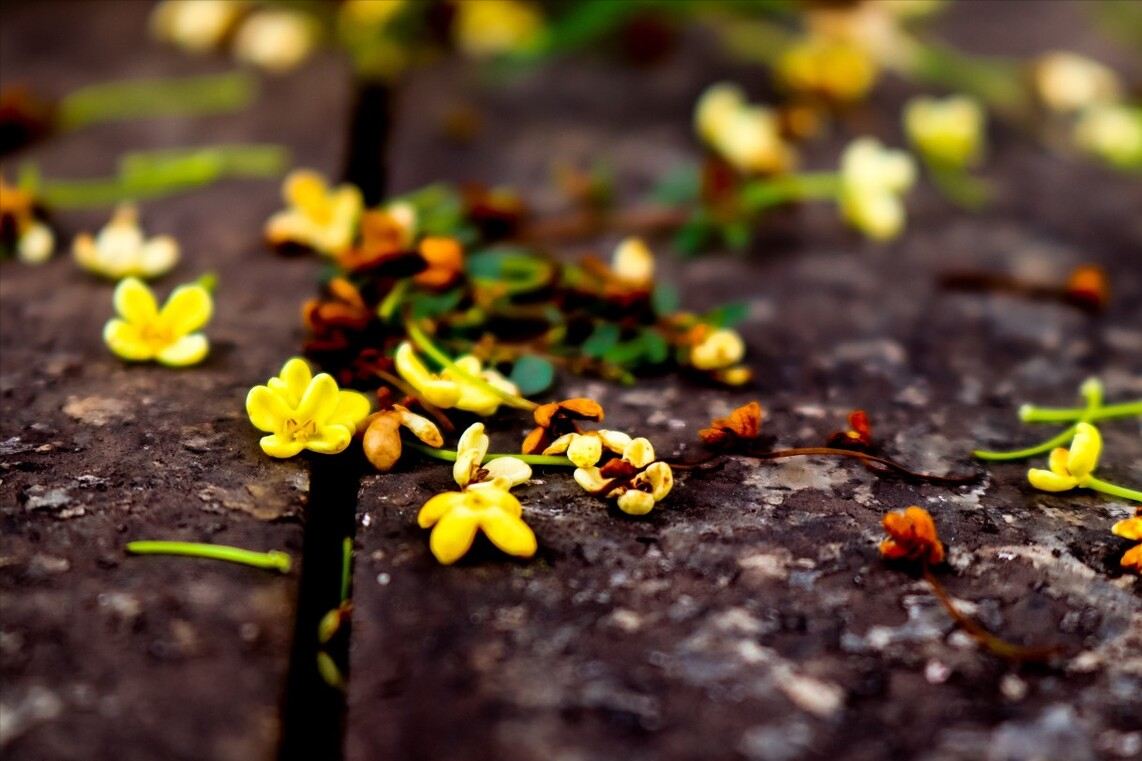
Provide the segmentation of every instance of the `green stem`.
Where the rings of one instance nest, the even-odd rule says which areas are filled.
[[[926,162],[933,185],[949,201],[968,210],[978,210],[988,203],[991,196],[990,185],[984,180],[970,174],[962,168],[943,167],[930,162]]]
[[[1018,450],[1005,452],[984,450],[973,450],[972,455],[978,459],[998,461],[1023,459],[1047,452],[1057,447],[1064,446],[1072,439],[1076,430],[1076,426],[1072,425],[1054,437],[1036,446]]]
[[[534,455],[503,453],[491,453],[484,456],[484,461],[505,457],[513,457],[531,465],[565,467],[576,467],[567,457],[556,455]],[[424,455],[437,459],[449,462],[455,462],[457,458],[456,451],[431,447],[415,441],[405,440],[404,446],[419,452]]]
[[[1082,421],[1089,422],[1111,418],[1142,416],[1142,400],[1102,406],[1093,410],[1074,408],[1043,408],[1028,404],[1021,407],[1019,411],[1019,417],[1022,422],[1059,422]]]
[[[398,307],[403,303],[405,295],[411,286],[412,281],[411,278],[405,278],[398,281],[384,298],[377,310],[378,317],[385,322],[390,322]]]
[[[1108,495],[1138,502],[1142,502],[1142,491],[1116,485],[1091,477],[1090,476],[1084,486],[1091,489]]]
[[[148,555],[153,554],[174,555],[222,560],[269,570],[276,570],[282,573],[288,573],[291,566],[291,557],[283,551],[256,552],[230,546],[201,543],[170,541],[136,541],[126,544],[127,553]]]
[[[414,320],[406,319],[405,324],[406,330],[410,338],[418,348],[442,366],[446,368],[455,376],[499,398],[508,405],[520,409],[532,411],[539,407],[535,403],[491,385],[481,378],[462,369],[434,345],[428,337],[419,327]]]
[[[69,130],[101,122],[141,117],[192,116],[241,110],[253,100],[256,94],[257,80],[244,70],[226,73],[175,79],[152,79],[108,82],[82,88],[68,95],[61,101],[59,109],[60,129]]]
[[[342,570],[340,596],[342,604],[346,603],[349,600],[351,592],[351,579],[352,557],[353,542],[350,537],[346,537],[343,541],[343,547]]]
[[[807,200],[833,200],[840,194],[841,182],[840,174],[832,171],[794,174],[786,176],[755,180],[745,184],[740,193],[741,202],[748,213],[755,214],[784,203]]]

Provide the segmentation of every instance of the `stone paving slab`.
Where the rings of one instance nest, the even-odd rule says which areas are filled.
[[[716,473],[682,475],[669,500],[644,519],[630,519],[583,493],[564,473],[545,472],[517,491],[541,547],[533,562],[513,562],[483,546],[453,568],[436,565],[415,522],[418,509],[433,494],[453,488],[449,468],[416,460],[391,474],[366,477],[360,492],[347,748],[348,759],[654,759],[848,760],[1113,759],[1132,757],[1142,737],[1142,585],[1116,567],[1122,546],[1108,526],[1132,512],[1127,503],[1088,494],[1045,495],[1025,483],[1026,462],[994,465],[975,486],[947,487],[878,479],[857,464],[820,458],[768,464],[733,457]],[[757,376],[753,389],[726,393],[663,378],[627,389],[568,379],[552,397],[592,396],[607,408],[606,424],[650,437],[660,452],[678,451],[710,420],[751,399],[760,400],[776,447],[821,445],[855,407],[865,408],[886,451],[923,471],[971,472],[971,448],[1019,446],[1047,437],[1015,419],[1019,402],[1070,406],[1084,377],[1100,375],[1114,400],[1142,394],[1142,189],[1137,181],[1049,155],[998,126],[986,174],[995,180],[999,203],[981,215],[962,214],[923,189],[910,200],[910,231],[898,244],[876,247],[843,230],[832,207],[809,207],[777,220],[746,258],[719,256],[688,262],[660,256],[660,277],[683,286],[684,306],[701,310],[738,298],[750,305],[744,333]],[[405,89],[403,113],[438,114],[456,99],[476,104],[486,124],[475,144],[455,147],[410,119],[397,124],[391,169],[399,189],[442,178],[516,183],[542,206],[556,207],[547,174],[551,156],[610,160],[628,197],[664,169],[695,154],[687,115],[695,97],[710,80],[737,73],[688,50],[688,57],[639,78],[595,61],[571,61],[492,93],[474,94],[461,69],[445,65],[419,74]],[[1022,644],[1061,644],[1075,656],[1059,669],[1015,668],[980,652],[945,614],[922,579],[885,565],[877,555],[882,513],[914,504],[930,509],[952,554],[943,582],[959,603],[993,630]],[[1115,302],[1098,318],[1061,304],[937,290],[936,274],[953,266],[1060,279],[1082,262],[1098,262],[1110,271]],[[1142,438],[1137,420],[1105,425],[1107,479],[1142,483]],[[1035,51],[1068,44],[1073,8],[1043,3],[1018,13]],[[909,90],[889,83],[864,126],[899,145],[895,115]],[[949,34],[968,49],[987,12],[967,3],[951,12]],[[493,451],[515,448],[530,427],[523,416],[493,424]],[[566,245],[563,256],[609,251],[613,237]],[[846,136],[836,135],[820,156],[836,155]]]
[[[278,258],[261,243],[261,224],[280,205],[278,181],[233,181],[141,206],[145,230],[174,235],[183,247],[183,262],[155,287],[161,295],[209,270],[219,274],[215,315],[207,330],[213,350],[203,365],[183,370],[123,364],[101,344],[102,325],[112,314],[112,286],[77,269],[66,249],[40,268],[7,261],[0,265],[0,474],[3,725],[0,741],[5,759],[271,759],[277,754],[300,566],[286,577],[235,565],[194,559],[124,556],[123,545],[135,539],[181,539],[287,551],[299,561],[309,476],[304,461],[272,462],[262,454],[242,407],[247,389],[274,374],[298,346],[298,305],[315,287],[316,262]],[[228,142],[281,142],[303,164],[336,173],[347,111],[348,85],[341,63],[324,59],[300,74],[265,82],[259,102],[245,113],[103,125],[57,137],[14,158],[37,160],[49,178],[108,175],[122,151]],[[145,2],[66,2],[5,7],[0,33],[0,79],[25,81],[55,96],[85,84],[118,78],[198,74],[227,67],[226,62],[192,59],[147,42]],[[57,231],[65,246],[79,230],[94,231],[108,216],[110,209],[57,214]]]

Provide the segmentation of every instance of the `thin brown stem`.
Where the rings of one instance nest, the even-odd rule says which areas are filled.
[[[1026,647],[1011,643],[990,633],[979,623],[960,612],[931,570],[926,560],[923,564],[923,576],[932,589],[934,594],[957,624],[990,653],[1006,660],[1018,662],[1044,662],[1063,653],[1063,646]]]
[[[858,451],[826,447],[809,447],[761,452],[743,451],[734,453],[762,460],[777,459],[796,456],[841,456],[861,460],[866,464],[873,463],[883,466],[885,470],[873,466],[872,471],[879,474],[893,473],[906,478],[933,483],[957,485],[972,483],[979,479],[980,473],[964,476],[942,476],[931,474],[914,472],[901,464],[887,458]]]

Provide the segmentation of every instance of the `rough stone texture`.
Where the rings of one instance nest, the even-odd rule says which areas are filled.
[[[668,502],[645,519],[632,519],[585,495],[564,473],[544,472],[518,492],[541,544],[536,561],[508,561],[483,544],[452,569],[437,566],[414,519],[428,497],[453,487],[448,468],[417,462],[397,473],[366,478],[361,490],[347,752],[349,759],[749,759],[753,761],[923,759],[927,761],[1133,759],[1142,747],[1142,586],[1116,566],[1126,544],[1109,534],[1109,525],[1131,513],[1127,503],[1089,494],[1045,495],[1025,483],[1026,462],[994,465],[977,485],[953,488],[877,479],[857,464],[820,458],[763,465],[732,457],[719,472],[683,475]],[[779,446],[820,445],[854,407],[865,408],[886,451],[923,471],[970,472],[972,447],[1012,448],[1046,438],[1055,429],[1019,425],[1014,410],[1023,401],[1070,406],[1084,377],[1100,375],[1112,400],[1142,394],[1142,233],[1139,182],[1045,152],[999,124],[985,174],[996,183],[998,202],[983,214],[960,213],[926,189],[913,193],[908,234],[897,244],[875,247],[843,229],[833,208],[822,205],[776,216],[748,257],[716,256],[690,262],[659,258],[661,276],[683,285],[684,306],[701,310],[738,298],[751,307],[743,329],[758,376],[754,388],[727,394],[664,378],[627,390],[581,380],[568,380],[554,396],[591,395],[605,404],[608,425],[651,437],[661,453],[679,449],[709,420],[755,397],[767,410],[765,429]],[[470,146],[449,145],[419,119],[399,121],[391,156],[398,189],[445,177],[520,184],[542,210],[560,206],[547,176],[552,157],[611,161],[624,198],[633,198],[665,169],[694,155],[689,108],[705,84],[728,74],[756,91],[757,72],[718,66],[691,48],[661,69],[633,73],[597,60],[568,61],[491,93],[474,93],[462,70],[445,64],[417,75],[405,91],[398,114],[441,115],[454,102],[475,103],[485,121],[482,135]],[[952,622],[921,579],[879,560],[880,516],[913,503],[930,509],[951,552],[941,578],[964,611],[1016,643],[1064,645],[1074,656],[1057,668],[1015,668],[983,653]],[[1100,53],[1107,43],[1073,27],[1082,10],[1058,2],[1007,6],[960,4],[944,23],[950,37],[971,51],[1032,53],[1080,40],[1079,48]],[[937,290],[935,275],[951,266],[1058,279],[1086,260],[1104,264],[1113,276],[1114,305],[1098,318],[1060,304]],[[1133,485],[1142,483],[1139,422],[1106,424],[1105,478]],[[896,115],[911,89],[890,81],[854,127],[900,144]],[[529,427],[523,416],[494,427],[493,450],[513,449]],[[810,167],[829,167],[848,135],[839,134],[807,151]],[[982,34],[1018,14],[1020,49]],[[614,237],[565,246],[567,256],[610,249]],[[1110,48],[1110,60],[1138,64]]]
[[[180,539],[288,551],[299,559],[303,533],[298,520],[309,489],[305,462],[273,463],[262,454],[242,408],[246,389],[275,373],[298,345],[298,304],[313,288],[317,265],[311,260],[282,260],[266,250],[259,237],[263,221],[280,204],[277,181],[235,181],[141,206],[147,231],[175,235],[183,246],[183,262],[155,287],[160,295],[210,269],[220,276],[215,317],[208,329],[213,351],[203,365],[183,370],[122,364],[102,346],[101,326],[112,314],[112,285],[81,272],[70,260],[70,236],[105,223],[109,210],[60,213],[57,228],[63,250],[44,267],[0,264],[0,400],[4,416],[0,428],[0,594],[3,598],[0,745],[9,759],[266,759],[276,756],[299,570],[282,577],[247,567],[194,559],[124,556],[123,544],[134,539]],[[349,90],[340,64],[326,60],[295,76],[266,82],[260,101],[245,113],[190,119],[145,120],[99,126],[57,137],[16,157],[39,161],[48,177],[106,176],[121,151],[242,141],[284,142],[301,162],[332,173],[337,167]],[[2,82],[23,81],[58,96],[82,85],[117,78],[201,73],[226,68],[226,62],[189,58],[145,41],[147,4],[133,1],[6,5],[0,30]],[[309,108],[298,109],[297,92],[305,92]]]

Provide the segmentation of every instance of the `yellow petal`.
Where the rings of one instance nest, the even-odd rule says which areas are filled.
[[[618,507],[624,512],[633,515],[644,515],[652,510],[655,504],[655,499],[650,493],[632,489],[627,491],[619,496],[617,502]]]
[[[501,511],[518,518],[522,513],[522,506],[517,498],[505,489],[488,488],[473,492],[467,492],[468,499],[467,504],[472,510],[481,512],[491,510]]]
[[[422,528],[427,528],[433,526],[446,514],[466,504],[469,499],[467,494],[460,492],[447,492],[433,496],[423,505],[418,514],[418,525]]]
[[[567,450],[569,446],[580,434],[573,433],[569,433],[561,436],[556,439],[547,447],[542,452],[543,455],[553,455],[564,454]]]
[[[257,429],[267,432],[275,432],[282,428],[285,420],[295,414],[293,410],[282,397],[266,386],[255,386],[249,390],[246,401],[246,410],[251,422]]]
[[[643,481],[652,487],[651,494],[656,502],[660,501],[671,491],[673,484],[673,471],[666,462],[655,462],[648,467],[638,476],[638,480]]]
[[[474,423],[461,435],[457,449],[457,457],[454,463],[453,470],[454,480],[462,487],[467,486],[482,462],[489,445],[489,439],[484,433],[484,425],[480,423]]]
[[[594,466],[602,457],[602,442],[598,436],[584,435],[577,435],[567,448],[567,456],[578,468],[588,468]]]
[[[612,270],[619,279],[632,285],[643,285],[648,286],[653,283],[655,264],[654,257],[647,245],[641,238],[629,237],[620,242],[614,252],[612,259]]]
[[[1081,482],[1089,476],[1096,466],[1101,453],[1102,445],[1101,435],[1096,427],[1086,422],[1079,422],[1076,427],[1076,432],[1070,448],[1067,466],[1072,476],[1077,480]]]
[[[17,244],[17,253],[19,260],[26,264],[40,264],[45,262],[53,255],[55,243],[54,234],[48,226],[39,222],[33,222],[19,237]]]
[[[1075,487],[1076,483],[1073,478],[1063,476],[1051,471],[1039,469],[1030,469],[1028,472],[1028,480],[1035,487],[1044,491],[1057,492],[1066,491]]]
[[[173,292],[159,314],[158,319],[168,326],[174,335],[181,336],[198,330],[206,324],[212,316],[213,300],[210,294],[204,287],[194,284],[179,286]]]
[[[340,397],[340,392],[336,382],[331,376],[325,373],[320,373],[312,380],[297,407],[297,417],[298,421],[307,420],[313,420],[320,426],[328,423],[330,417],[338,405]]]
[[[467,510],[453,510],[442,516],[433,529],[430,538],[430,550],[440,563],[448,565],[457,561],[470,549],[478,528],[478,518]]]
[[[265,453],[273,457],[280,458],[287,458],[295,456],[304,449],[304,444],[299,441],[280,437],[276,434],[263,437],[259,442],[262,449]]]
[[[158,352],[155,357],[162,364],[175,367],[189,366],[201,362],[207,355],[209,351],[209,340],[201,333],[194,333],[180,338]]]
[[[302,208],[311,207],[316,204],[324,201],[327,190],[327,184],[321,175],[311,170],[299,169],[290,173],[286,178],[283,185],[283,192],[284,200],[292,206]]]
[[[354,430],[343,425],[334,424],[321,426],[317,436],[311,438],[304,443],[305,448],[320,454],[336,454],[346,449],[351,442]]]
[[[613,479],[603,479],[600,469],[593,467],[589,468],[577,468],[573,475],[576,482],[585,490],[592,493],[598,493],[607,486]]]
[[[494,545],[507,554],[519,557],[531,557],[537,551],[537,543],[535,535],[531,528],[519,517],[498,510],[492,512],[481,518],[480,523],[481,528]]]
[[[144,324],[154,321],[158,315],[158,307],[154,296],[150,289],[141,281],[136,278],[130,277],[121,281],[115,290],[113,300],[116,311],[125,320],[133,324]]]
[[[401,377],[414,387],[423,400],[435,406],[447,409],[452,408],[460,398],[461,390],[455,382],[436,378],[430,373],[415,352],[411,344],[406,341],[399,345],[394,356],[395,366]]]
[[[270,386],[276,391],[285,391],[284,397],[291,406],[296,407],[313,379],[313,374],[308,364],[303,358],[293,357],[284,364],[278,378],[285,387],[280,389],[275,384]]]
[[[112,352],[123,359],[134,361],[144,361],[154,358],[154,351],[150,343],[142,340],[136,327],[123,320],[113,318],[106,323],[103,336],[105,342]]]
[[[629,435],[621,431],[604,429],[595,432],[604,446],[609,450],[617,454],[622,454],[631,443],[632,439]]]
[[[354,432],[371,412],[371,405],[369,399],[364,394],[351,390],[341,390],[339,396],[338,403],[328,421],[332,424],[342,425]]]

